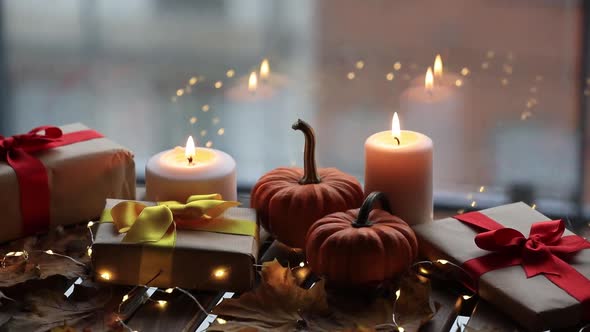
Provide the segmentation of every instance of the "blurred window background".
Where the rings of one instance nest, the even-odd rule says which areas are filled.
[[[1,2],[0,74],[3,82],[0,94],[0,132],[6,135],[27,131],[37,125],[81,122],[96,129],[135,152],[139,178],[143,176],[145,163],[152,154],[185,143],[188,135],[194,135],[198,145],[223,149],[237,160],[240,189],[248,189],[263,173],[279,166],[302,166],[303,136],[290,128],[297,118],[305,119],[315,128],[318,140],[317,157],[320,166],[338,168],[364,179],[364,140],[374,132],[388,130],[394,110],[399,112],[402,128],[424,132],[433,138],[435,146],[435,205],[460,209],[479,208],[521,199],[546,213],[581,220],[583,208],[590,206],[590,170],[589,125],[586,98],[590,93],[588,42],[588,5],[581,1],[522,0],[372,1],[330,0],[269,1],[257,0],[130,0],[124,1],[22,0]],[[423,88],[425,72],[439,53],[443,62],[443,79],[449,86],[447,93],[427,103],[412,94],[412,89]],[[253,70],[259,76],[255,92],[248,91],[248,77]],[[259,72],[262,60],[268,59],[269,72]]]

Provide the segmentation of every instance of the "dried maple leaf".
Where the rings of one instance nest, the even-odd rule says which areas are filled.
[[[213,313],[222,316],[230,316],[234,319],[222,324],[216,323],[209,327],[209,331],[256,331],[260,330],[287,331],[295,331],[302,322],[302,313],[307,312],[321,313],[328,311],[323,281],[318,282],[311,289],[307,290],[298,286],[294,277],[289,268],[283,267],[276,260],[262,264],[262,280],[260,284],[255,290],[242,294],[238,299],[226,299],[213,309]]]
[[[90,242],[88,235],[88,231],[86,227],[73,227],[65,230],[59,228],[47,234],[38,237],[34,236],[28,237],[14,242],[7,246],[2,246],[3,252],[24,250],[29,254],[26,261],[23,256],[9,258],[6,263],[6,267],[0,269],[0,288],[11,287],[29,280],[42,279],[55,275],[61,275],[67,278],[81,277],[84,278],[88,276],[88,267],[79,264],[67,258],[56,255],[49,255],[44,251],[49,250],[53,252],[70,256],[74,258],[82,264],[89,264],[90,260],[86,253],[86,249]]]
[[[417,332],[421,326],[430,320],[438,310],[439,305],[434,303],[430,296],[431,292],[431,285],[429,280],[412,274],[409,274],[400,280],[399,291],[399,298],[396,303],[394,310],[396,321],[399,326],[403,327],[406,332]]]
[[[15,313],[8,322],[1,326],[1,331],[25,331],[44,332],[56,327],[67,325],[74,326],[78,323],[82,323],[86,325],[88,321],[93,321],[100,312],[100,310],[109,299],[111,295],[106,292],[94,297],[82,300],[71,298],[66,298],[62,292],[58,292],[54,290],[41,289],[29,294],[25,297],[25,310]]]

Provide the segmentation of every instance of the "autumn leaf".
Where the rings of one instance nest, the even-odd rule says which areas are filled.
[[[250,329],[252,331],[265,330],[282,331],[293,331],[301,324],[303,312],[313,312],[318,313],[327,312],[328,308],[322,280],[308,290],[304,289],[298,286],[294,277],[289,268],[282,267],[276,260],[263,264],[261,274],[262,280],[259,286],[253,291],[245,293],[236,299],[226,299],[213,309],[214,314],[222,316],[231,316],[234,320],[229,320],[224,324],[215,323],[208,330],[213,331],[241,331]]]
[[[92,298],[82,300],[78,300],[73,298],[66,298],[62,293],[51,290],[41,289],[32,292],[25,297],[24,309],[14,314],[10,320],[0,328],[3,331],[25,331],[44,332],[56,327],[67,325],[68,326],[76,326],[77,323],[87,322],[93,320],[104,305],[110,298],[109,292],[103,292]]]
[[[399,291],[399,298],[396,303],[394,311],[397,324],[402,327],[408,332],[417,332],[421,326],[430,320],[439,309],[439,305],[434,303],[430,296],[431,292],[431,286],[430,281],[426,278],[420,277],[416,275],[410,274],[400,280]]]
[[[213,313],[228,319],[218,320],[208,329],[212,331],[289,331],[298,330],[321,331],[374,331],[394,327],[394,313],[398,323],[409,332],[417,331],[419,327],[432,318],[437,309],[430,298],[430,286],[413,277],[406,277],[400,281],[400,291],[402,295],[395,305],[395,291],[365,294],[361,292],[341,291],[325,291],[323,280],[318,282],[308,291],[298,286],[290,269],[283,267],[276,261],[263,264],[261,284],[253,291],[245,293],[236,299],[226,299],[213,309]]]
[[[86,227],[69,228],[65,233],[61,227],[45,235],[28,237],[14,242],[10,245],[2,248],[3,253],[11,251],[26,251],[28,255],[27,259],[23,256],[7,258],[5,267],[0,270],[0,288],[11,287],[29,280],[44,279],[56,275],[61,275],[67,278],[73,278],[78,277],[87,278],[89,272],[87,266],[83,266],[69,259],[55,255],[49,255],[44,251],[49,250],[53,252],[70,256],[74,258],[82,264],[89,264],[89,258],[86,254],[87,247],[90,243],[87,233],[88,231]]]

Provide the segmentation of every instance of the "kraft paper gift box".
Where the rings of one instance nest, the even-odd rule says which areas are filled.
[[[590,297],[590,280],[590,250],[583,250],[588,247],[588,242],[565,229],[562,237],[571,237],[567,243],[574,242],[580,247],[575,252],[561,257],[559,264],[565,264],[569,272],[556,275],[542,273],[528,278],[522,264],[497,268],[484,273],[477,279],[477,290],[479,295],[529,330],[534,331],[570,327],[588,317],[588,306],[573,296]],[[421,254],[431,260],[444,259],[464,267],[470,266],[481,257],[492,254],[491,252],[480,248],[474,241],[476,235],[481,234],[483,230],[464,223],[454,218],[472,217],[476,214],[466,214],[414,226],[413,228],[418,238]],[[551,220],[542,214],[523,203],[515,203],[479,211],[485,219],[489,218],[507,228],[515,229],[528,238],[533,224]],[[529,245],[532,249],[544,247],[537,242],[533,243],[522,240],[521,245]],[[538,262],[536,254],[527,254],[535,270]],[[561,288],[549,279],[558,278],[565,284]],[[491,245],[482,237],[478,243],[483,246]],[[558,232],[554,222],[549,229]],[[503,230],[503,237],[507,233]],[[567,292],[563,288],[570,288]],[[570,295],[570,293],[583,293]],[[551,243],[556,245],[561,243]]]
[[[3,207],[0,216],[2,227],[0,234],[0,243],[21,237],[44,232],[54,226],[86,222],[100,216],[107,197],[130,199],[135,198],[135,167],[132,152],[80,123],[56,127],[41,127],[28,133],[7,137],[0,136],[0,201]]]
[[[252,289],[255,279],[255,266],[258,250],[258,229],[255,210],[250,208],[230,207],[219,217],[210,221],[214,223],[218,219],[240,220],[240,222],[251,223],[254,236],[223,233],[213,231],[176,228],[176,240],[173,247],[169,247],[137,243],[123,243],[124,234],[118,233],[115,224],[101,222],[96,229],[95,241],[92,247],[92,262],[97,280],[118,284],[133,285],[146,285],[163,288],[177,287],[202,290],[222,290],[240,292]],[[122,200],[109,200],[105,209],[111,209]],[[142,202],[148,206],[157,206],[155,202]]]

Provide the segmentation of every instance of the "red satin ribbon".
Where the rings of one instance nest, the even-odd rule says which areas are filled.
[[[471,273],[476,280],[486,272],[510,266],[521,265],[525,272],[527,278],[542,274],[557,286],[585,305],[584,318],[590,318],[590,281],[566,262],[569,257],[582,250],[590,248],[590,243],[577,235],[563,236],[565,226],[562,220],[545,221],[532,224],[528,239],[517,230],[505,227],[480,212],[471,212],[453,217],[463,222],[484,231],[475,237],[475,242],[477,246],[492,253],[469,260],[463,264],[463,268]]]
[[[30,154],[61,146],[103,137],[100,133],[93,130],[85,130],[63,134],[60,128],[49,126],[43,126],[32,129],[29,133],[5,137],[0,135],[0,161],[5,160],[14,170],[18,180],[20,195],[20,208],[23,225],[23,235],[29,235],[45,231],[49,228],[50,218],[50,197],[49,180],[45,167],[42,162]]]

